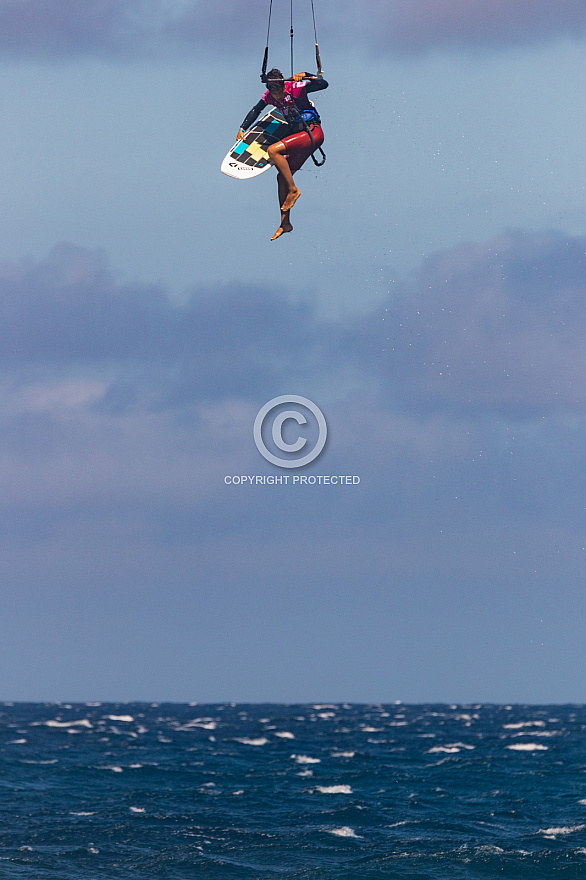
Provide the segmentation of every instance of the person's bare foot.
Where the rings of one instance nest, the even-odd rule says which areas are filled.
[[[289,211],[293,206],[301,194],[299,188],[295,188],[290,190],[284,202],[281,207],[281,211]]]
[[[282,234],[291,232],[293,229],[292,224],[288,221],[282,221],[281,225],[277,230],[275,234],[271,237],[271,241],[273,241],[280,237]]]

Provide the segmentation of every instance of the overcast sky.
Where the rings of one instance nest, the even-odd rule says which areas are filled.
[[[329,89],[314,98],[323,118],[327,163],[319,170],[310,163],[296,176],[303,195],[292,212],[294,232],[270,243],[279,219],[274,171],[243,183],[220,175],[220,164],[245,114],[258,99],[269,2],[203,4],[197,0],[0,0],[0,511],[0,699],[57,700],[584,702],[586,594],[586,115],[584,111],[586,8],[582,2],[541,0],[363,0],[314,0],[320,48]],[[266,402],[284,394],[305,396],[322,409],[329,429],[325,451],[305,468],[280,468],[262,458],[253,440],[254,417]],[[295,68],[315,68],[310,1],[295,3]],[[289,3],[274,0],[270,66],[289,67]],[[290,476],[280,484],[233,485],[226,476]],[[293,476],[359,476],[348,485],[293,482]],[[288,422],[289,442],[305,430]]]

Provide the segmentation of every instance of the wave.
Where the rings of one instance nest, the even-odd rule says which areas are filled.
[[[357,834],[354,829],[348,826],[343,826],[339,828],[325,829],[328,833],[339,837],[360,839],[360,835]]]
[[[325,794],[352,794],[353,792],[351,786],[346,784],[341,784],[339,785],[321,786],[317,785],[315,790]]]

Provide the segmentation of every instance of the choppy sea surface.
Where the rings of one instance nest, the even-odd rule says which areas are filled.
[[[586,878],[586,708],[581,706],[314,705],[156,704],[0,704],[0,877],[60,880],[114,880],[118,878],[230,880],[369,880],[398,877],[413,880]]]

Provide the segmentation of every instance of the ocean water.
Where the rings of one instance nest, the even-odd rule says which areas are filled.
[[[40,880],[112,880],[117,878],[231,880],[363,880],[394,878],[414,880],[586,878],[586,708],[581,706],[301,705],[89,704],[0,704],[0,877]]]

